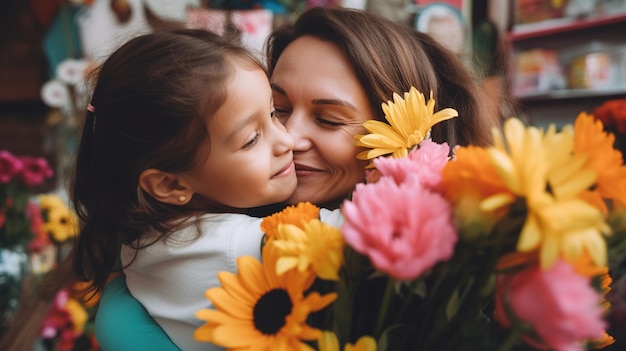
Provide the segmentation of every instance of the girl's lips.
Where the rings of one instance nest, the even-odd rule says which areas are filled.
[[[278,177],[289,174],[293,171],[295,170],[294,164],[293,161],[291,162],[289,162],[285,167],[275,174],[272,178]]]

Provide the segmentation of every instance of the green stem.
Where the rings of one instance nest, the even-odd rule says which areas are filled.
[[[514,324],[503,342],[496,351],[507,351],[511,349],[519,340],[523,332],[523,328],[518,324]]]
[[[394,292],[395,280],[389,277],[384,294],[381,306],[379,315],[375,326],[374,333],[375,338],[379,338],[383,328],[389,306],[392,297]]]

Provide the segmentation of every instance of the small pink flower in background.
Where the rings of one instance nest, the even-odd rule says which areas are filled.
[[[26,208],[26,212],[28,217],[30,221],[30,231],[34,234],[34,238],[28,242],[28,247],[29,251],[34,252],[38,252],[51,243],[48,233],[44,229],[44,221],[41,214],[40,208],[37,204],[32,202],[28,202]]]
[[[66,305],[69,299],[69,293],[66,289],[62,289],[57,294],[54,299],[47,316],[45,318],[39,335],[44,338],[52,338],[56,337],[58,330],[62,329],[67,325],[71,323],[69,312],[65,308]]]
[[[0,150],[0,183],[7,183],[16,175],[22,170],[23,166],[23,162],[18,158],[9,152],[5,150]]]
[[[391,177],[399,184],[409,181],[417,181],[429,190],[436,191],[441,191],[442,170],[449,160],[449,156],[450,149],[447,143],[439,144],[429,140],[425,140],[420,143],[420,147],[410,152],[406,158],[402,158],[380,157],[373,160],[374,167],[383,175]]]
[[[49,166],[47,161],[43,158],[39,157],[35,158],[31,157],[22,157],[21,160],[23,161],[24,165],[21,175],[22,182],[28,187],[33,187],[41,184],[44,180],[53,176],[54,172]]]
[[[358,252],[368,256],[375,268],[387,273],[392,277],[399,280],[408,280],[416,278],[433,267],[437,262],[448,259],[452,256],[457,236],[452,220],[452,208],[441,195],[430,192],[416,182],[399,184],[389,177],[384,177],[374,184],[358,184],[354,193],[352,201],[345,201],[342,209],[346,222],[341,228],[345,241]]]
[[[583,340],[600,338],[605,329],[606,325],[602,318],[603,310],[600,303],[603,296],[594,290],[590,285],[589,279],[577,274],[571,265],[559,259],[549,270],[542,270],[538,265],[516,273],[504,275],[498,277],[495,293],[495,317],[503,326],[508,328],[512,325],[506,312],[512,311],[519,320],[531,325],[539,337],[543,340],[543,344],[528,337],[524,337],[525,341],[533,347],[561,351],[566,351],[584,350]]]

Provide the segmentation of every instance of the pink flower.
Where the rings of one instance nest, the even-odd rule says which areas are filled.
[[[549,270],[543,270],[538,266],[532,267],[516,273],[500,276],[497,281],[495,296],[495,318],[505,327],[511,326],[508,313],[514,313],[516,318],[531,325],[544,344],[529,337],[523,337],[526,342],[536,348],[563,351],[584,350],[582,342],[587,339],[593,339],[601,337],[606,325],[602,318],[603,309],[600,304],[602,296],[591,287],[588,278],[576,274],[572,266],[559,259]]]
[[[22,157],[21,159],[24,165],[21,175],[22,182],[28,187],[33,187],[38,185],[42,183],[44,179],[49,178],[53,176],[53,170],[49,167],[48,163],[44,158],[38,157],[37,158],[31,157]]]
[[[440,192],[442,189],[441,181],[443,168],[449,160],[449,156],[450,149],[447,143],[439,144],[429,140],[423,140],[419,148],[414,150],[409,153],[408,157],[403,158],[380,157],[373,160],[374,165],[379,172],[384,176],[390,176],[399,184],[409,181],[417,181],[430,190]]]
[[[345,201],[342,210],[347,222],[340,228],[347,243],[358,252],[368,255],[375,268],[387,273],[395,279],[404,280],[414,279],[433,267],[438,262],[450,258],[457,240],[457,234],[452,222],[452,208],[441,195],[430,192],[415,182],[402,184],[398,184],[389,177],[383,177],[378,182],[370,184],[358,184],[354,193],[352,201]]]
[[[26,206],[26,210],[27,216],[30,221],[30,231],[34,234],[34,238],[28,242],[28,247],[29,251],[34,252],[38,252],[51,243],[48,233],[43,229],[44,221],[41,214],[40,207],[35,203],[29,201]]]
[[[7,183],[16,175],[22,170],[23,166],[23,162],[9,152],[5,150],[0,150],[0,183]]]

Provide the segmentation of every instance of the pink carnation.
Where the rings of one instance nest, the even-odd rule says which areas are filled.
[[[7,183],[16,175],[22,170],[23,166],[23,162],[19,159],[9,152],[5,150],[0,150],[0,183]]]
[[[47,161],[43,158],[39,157],[35,158],[31,157],[22,157],[21,160],[23,161],[24,165],[21,175],[22,182],[28,187],[33,187],[38,185],[42,183],[45,179],[53,176],[53,170],[49,166]]]
[[[430,192],[417,183],[398,184],[389,177],[383,177],[378,182],[370,184],[357,184],[352,201],[345,201],[342,210],[347,222],[340,228],[347,243],[358,252],[368,256],[375,268],[387,273],[395,279],[404,280],[414,279],[430,269],[438,262],[451,258],[457,238],[457,234],[452,221],[452,210],[450,205],[441,195]]]
[[[500,276],[497,281],[495,296],[495,318],[505,327],[510,327],[511,323],[507,314],[513,312],[518,319],[531,325],[544,344],[527,336],[523,339],[535,348],[546,349],[561,351],[571,351],[584,350],[582,342],[587,339],[593,339],[601,337],[606,325],[602,318],[603,309],[600,305],[601,295],[592,288],[588,278],[576,274],[572,266],[559,259],[549,270],[542,270],[538,266],[526,269],[518,273]]]
[[[373,161],[375,167],[382,175],[391,177],[399,184],[409,181],[417,181],[429,190],[440,191],[441,187],[442,171],[444,167],[449,160],[449,155],[450,149],[447,143],[439,144],[429,140],[423,140],[418,149],[412,150],[406,158],[401,158],[379,157]]]

